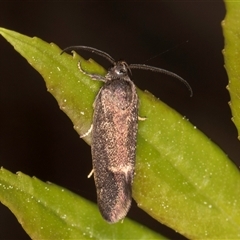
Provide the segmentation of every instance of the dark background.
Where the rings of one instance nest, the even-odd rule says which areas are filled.
[[[22,3],[18,1],[0,1],[0,26],[17,31],[29,36],[37,36],[48,42],[53,42],[62,48],[73,45],[88,45],[105,51],[116,59],[123,59],[130,63],[143,63],[167,69],[178,74],[187,80],[193,89],[194,95],[190,99],[188,90],[178,80],[159,74],[134,70],[133,77],[135,84],[142,89],[146,89],[186,117],[224,150],[235,163],[239,165],[240,144],[237,138],[237,132],[231,120],[231,113],[228,105],[229,95],[226,89],[227,77],[224,67],[223,57],[221,52],[224,46],[221,23],[225,15],[224,2],[220,1],[89,1],[34,1]],[[18,53],[14,51],[12,46],[0,36],[0,165],[13,172],[21,171],[31,176],[35,176],[44,181],[50,181],[69,189],[76,193],[94,201],[96,197],[93,178],[87,180],[87,176],[91,169],[91,159],[90,148],[78,135],[73,129],[73,125],[64,113],[60,110],[56,101],[46,90],[45,84],[42,78]],[[0,239],[29,239],[10,211],[4,206],[0,204]],[[133,204],[128,216],[139,221],[157,231],[172,239],[184,239],[172,230],[162,226],[139,209]],[[89,53],[80,53],[84,56],[100,59]],[[101,63],[108,67],[104,59]]]

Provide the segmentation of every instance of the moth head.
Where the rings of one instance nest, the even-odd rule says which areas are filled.
[[[119,62],[115,62],[112,68],[111,67],[107,75],[110,77],[115,78],[123,78],[127,76],[131,75],[131,71],[129,67],[128,68],[128,64],[124,61],[117,61]]]

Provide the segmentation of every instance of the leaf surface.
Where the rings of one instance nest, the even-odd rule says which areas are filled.
[[[133,186],[133,196],[140,207],[157,220],[169,226],[190,239],[214,238],[228,239],[240,237],[240,204],[239,200],[240,192],[240,178],[239,171],[218,146],[212,142],[186,119],[149,93],[138,90],[140,102],[139,115],[148,117],[145,121],[139,122],[136,167],[136,173]],[[77,67],[78,61],[81,61],[81,65],[84,71],[99,74],[106,74],[105,70],[93,61],[86,61],[76,54],[72,56],[66,54],[60,55],[61,50],[55,45],[47,43],[37,38],[31,38],[6,29],[0,29],[0,32],[15,48],[44,78],[48,89],[57,100],[61,108],[70,118],[79,134],[85,133],[91,125],[93,110],[92,105],[101,86],[99,82],[91,80],[88,76],[81,73]],[[89,144],[91,140],[89,136],[86,140]]]

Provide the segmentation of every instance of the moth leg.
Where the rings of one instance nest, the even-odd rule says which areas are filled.
[[[90,74],[84,71],[81,66],[81,62],[79,60],[78,65],[78,67],[81,72],[86,75],[92,78],[92,80],[94,80],[106,82],[108,80],[103,76],[95,74]]]
[[[140,121],[144,121],[148,118],[146,117],[142,117],[138,116],[138,120]]]
[[[89,178],[93,175],[94,171],[93,168],[89,174],[88,174],[87,178]]]
[[[93,126],[93,124],[91,124],[91,126],[87,132],[82,135],[80,135],[80,138],[83,138],[87,136],[91,133]]]

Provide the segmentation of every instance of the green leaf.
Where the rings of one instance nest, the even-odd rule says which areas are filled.
[[[112,239],[114,235],[121,239],[132,239],[134,235],[134,239],[166,239],[152,231],[132,221],[125,219],[123,223],[119,223],[111,225],[104,221],[101,216],[96,205],[76,195],[65,189],[50,183],[45,183],[35,178],[31,178],[20,172],[16,175],[2,168],[0,170],[0,199],[17,217],[20,223],[32,239],[82,239]]]
[[[145,121],[139,122],[139,127],[137,148],[136,171],[133,187],[133,196],[140,207],[157,220],[167,225],[191,239],[216,238],[227,239],[240,238],[240,176],[237,168],[218,147],[192,125],[186,119],[157,99],[149,93],[138,90],[140,102],[139,115],[148,117]],[[92,61],[88,62],[77,55],[71,56],[67,54],[60,55],[61,50],[55,45],[50,45],[37,38],[31,38],[6,29],[0,29],[0,32],[31,65],[44,77],[48,89],[57,100],[61,108],[71,119],[77,131],[81,134],[87,131],[91,123],[93,110],[92,105],[101,84],[78,71],[77,64],[81,60],[81,65],[85,71],[100,74],[105,72],[101,67]],[[90,143],[90,137],[86,140]]]
[[[231,99],[230,105],[233,117],[232,119],[238,131],[238,137],[240,140],[240,97],[239,99],[240,93],[240,43],[240,25],[239,21],[240,17],[240,4],[235,1],[225,1],[225,4],[227,11],[225,18],[222,23],[223,31],[225,40],[225,44],[223,52],[225,63],[225,67],[228,75],[229,81],[227,88],[229,91]]]

